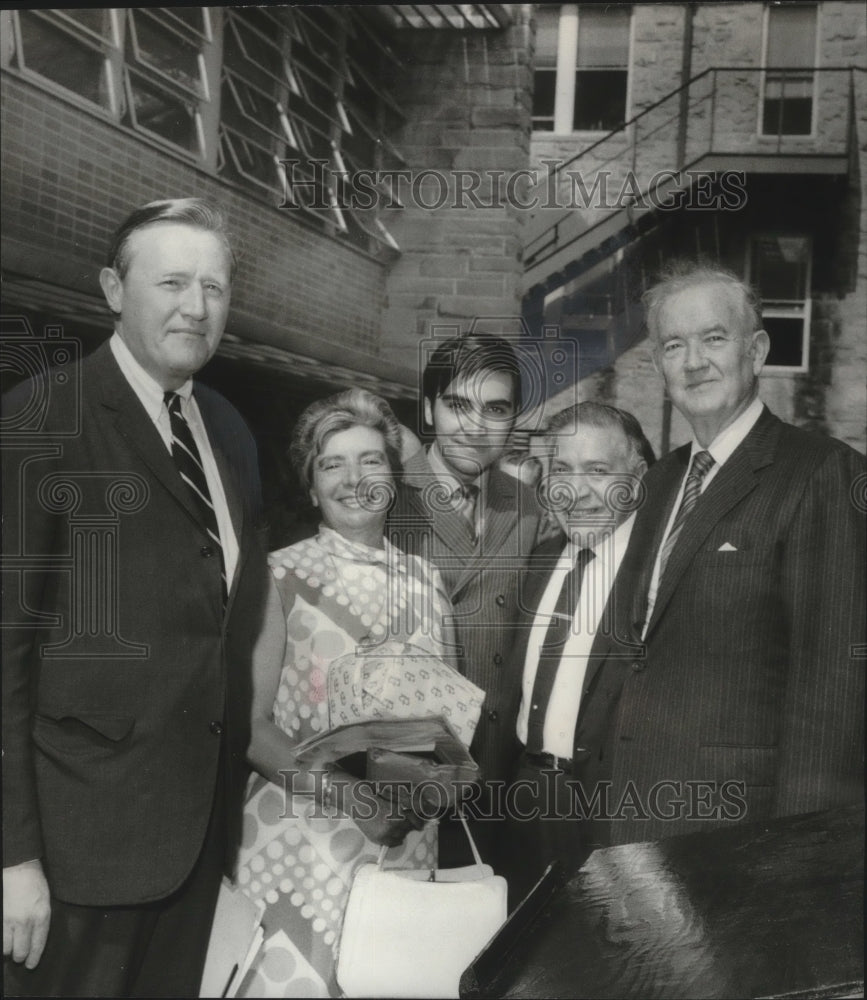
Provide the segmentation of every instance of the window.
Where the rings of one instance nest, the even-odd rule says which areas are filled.
[[[389,173],[406,167],[402,156],[389,139],[406,120],[393,94],[399,91],[400,59],[375,21],[349,5],[276,5],[227,8],[181,7],[11,11],[11,43],[2,50],[3,61],[34,82],[73,101],[102,109],[114,123],[129,127],[148,140],[182,154],[200,169],[251,189],[271,203],[292,206],[326,230],[371,251],[399,248],[382,221],[385,206],[400,207],[390,185]]]
[[[205,141],[202,128],[200,104],[209,99],[202,50],[211,41],[207,11],[200,8],[129,8],[126,13],[127,40],[125,46],[124,82],[126,98],[122,122],[159,137],[199,157],[205,156]]]
[[[534,130],[554,131],[555,121],[554,113],[556,92],[559,7],[549,6],[538,7],[536,18],[537,27],[534,75],[533,114],[532,124]]]
[[[218,174],[283,196],[288,204],[326,221],[330,229],[366,247],[371,239],[395,249],[397,245],[382,223],[378,208],[361,206],[352,182],[361,172],[400,167],[404,162],[386,136],[404,118],[389,92],[398,60],[360,15],[348,17],[324,8],[295,9],[262,7],[226,9],[225,19]],[[369,183],[388,201],[391,193],[372,175]],[[365,204],[376,202],[375,191],[367,190]]]
[[[770,7],[766,9],[764,77],[763,86],[761,133],[768,136],[792,136],[813,134],[813,115],[814,67],[816,63],[817,19],[817,7],[813,3]]]
[[[577,131],[613,131],[626,120],[630,24],[630,7],[622,5],[542,5],[537,12],[537,34],[534,79],[533,129],[563,133]]]
[[[786,371],[807,371],[811,301],[809,296],[810,282],[811,251],[809,238],[801,235],[757,235],[752,238],[749,249],[749,281],[761,295],[763,325],[770,338],[771,344],[766,367]]]
[[[22,70],[54,84],[107,111],[114,119],[201,158],[205,156],[201,109],[209,98],[203,53],[212,46],[208,10],[201,8],[132,8],[126,9],[38,10],[17,12],[14,63]]]
[[[110,10],[75,10],[44,12],[23,10],[17,13],[15,46],[18,66],[109,110],[116,110],[107,52],[116,44],[117,28]]]

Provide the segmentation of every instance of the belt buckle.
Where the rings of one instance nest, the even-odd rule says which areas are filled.
[[[552,754],[548,752],[543,751],[538,753],[527,753],[527,756],[531,763],[544,769],[552,769],[566,772],[572,769],[572,760]]]
[[[552,764],[551,765],[555,770],[566,771],[571,770],[572,764],[571,759],[561,757],[551,754],[550,756]]]

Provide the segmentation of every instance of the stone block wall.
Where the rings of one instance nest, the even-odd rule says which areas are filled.
[[[529,11],[522,5],[509,6],[513,24],[503,31],[462,33],[420,30],[401,34],[401,50],[408,69],[400,85],[400,100],[408,120],[395,140],[414,179],[404,206],[388,224],[402,251],[385,276],[386,304],[382,318],[382,352],[400,367],[417,378],[419,342],[441,328],[468,329],[478,320],[501,316],[515,325],[520,314],[521,234],[525,214],[505,196],[509,178],[528,166],[530,124],[531,48]]]

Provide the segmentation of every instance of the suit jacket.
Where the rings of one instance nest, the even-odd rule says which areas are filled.
[[[239,831],[249,725],[251,651],[263,611],[267,569],[257,533],[260,496],[255,444],[239,415],[220,395],[197,383],[194,391],[220,472],[241,552],[223,615],[219,564],[191,498],[163,441],[105,344],[65,375],[22,384],[5,399],[4,469],[3,792],[4,866],[41,857],[54,895],[69,902],[94,905],[134,904],[165,897],[181,884],[199,856],[219,780],[224,781],[230,815],[229,854]]]
[[[389,539],[400,548],[431,560],[439,569],[455,613],[459,669],[487,693],[471,751],[487,779],[507,780],[513,762],[515,746],[513,718],[520,695],[521,676],[510,669],[508,656],[509,626],[519,618],[519,590],[527,559],[536,539],[540,516],[532,488],[493,466],[476,503],[483,505],[483,526],[477,547],[474,543],[469,523],[461,513],[445,509],[425,452],[421,450],[406,463],[404,476],[388,521]]]
[[[607,689],[621,688],[617,697],[600,700],[592,690],[583,711],[594,719],[599,743],[582,776],[587,787],[610,780],[610,841],[619,843],[822,809],[862,797],[865,610],[865,523],[857,487],[864,482],[864,458],[839,441],[787,425],[765,409],[755,426],[710,483],[684,525],[668,563],[647,630],[643,654],[627,665],[606,659]],[[690,456],[687,445],[658,462],[645,476],[646,501],[638,513],[621,572],[624,586],[635,594],[631,616],[634,641],[639,642],[653,564]]]

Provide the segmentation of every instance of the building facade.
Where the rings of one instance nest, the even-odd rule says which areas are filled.
[[[772,345],[761,388],[762,397],[781,418],[826,432],[864,451],[867,371],[867,210],[863,180],[867,166],[867,26],[861,3],[701,3],[541,5],[535,9],[534,99],[531,159],[539,177],[536,208],[525,232],[524,309],[529,325],[552,324],[578,344],[580,396],[606,399],[637,413],[656,448],[664,452],[688,439],[688,428],[667,401],[644,340],[640,295],[667,259],[700,255],[743,274],[760,292]]]
[[[296,488],[284,454],[294,419],[310,400],[349,385],[361,385],[388,398],[410,426],[415,422],[419,358],[433,327],[469,327],[477,315],[520,315],[520,221],[514,213],[461,205],[455,198],[455,176],[496,165],[527,165],[530,105],[530,20],[527,10],[490,5],[404,8],[312,5],[296,7],[67,9],[2,11],[0,77],[2,84],[2,249],[4,337],[8,350],[22,338],[73,337],[87,352],[108,335],[112,325],[96,281],[113,228],[133,207],[158,198],[206,196],[223,205],[242,249],[230,320],[217,356],[202,375],[238,404],[258,435],[277,544]],[[21,377],[29,366],[12,359],[3,377]]]
[[[113,228],[130,209],[152,199],[207,195],[224,206],[243,250],[227,333],[203,376],[237,404],[259,439],[274,545],[293,537],[303,504],[285,455],[294,420],[308,402],[345,386],[362,385],[388,398],[406,424],[419,429],[418,374],[439,338],[473,328],[509,333],[525,347],[527,397],[537,416],[581,397],[607,399],[636,412],[660,452],[683,441],[687,430],[667,401],[644,341],[639,295],[670,256],[699,254],[721,261],[759,284],[774,348],[761,394],[781,417],[818,428],[865,449],[867,207],[864,196],[867,82],[863,9],[859,0],[793,4],[353,5],[16,10],[0,11],[0,98],[2,102],[2,266],[4,382],[22,378],[63,339],[89,351],[111,333],[97,278]]]

